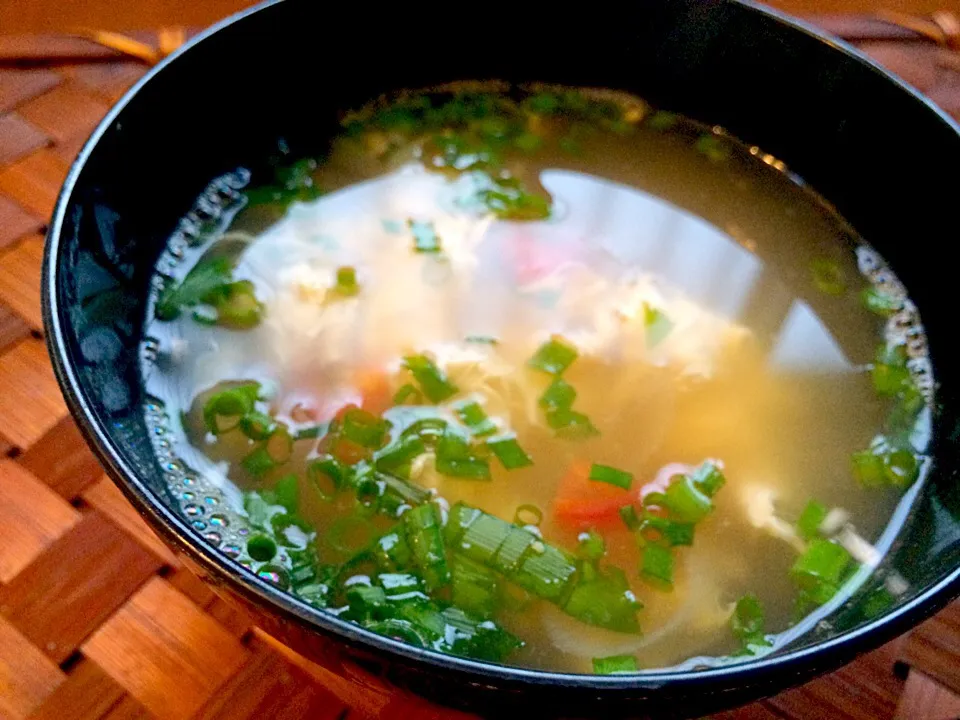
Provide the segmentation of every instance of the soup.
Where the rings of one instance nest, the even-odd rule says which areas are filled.
[[[313,606],[403,642],[485,661],[580,673],[634,672],[652,668],[710,666],[762,655],[790,643],[869,580],[864,613],[879,612],[907,587],[896,574],[872,575],[892,536],[895,509],[906,506],[925,469],[933,385],[918,313],[889,269],[836,213],[774,158],[707,127],[616,92],[551,87],[514,87],[457,85],[381,100],[343,118],[343,130],[322,160],[279,157],[269,178],[238,171],[213,182],[161,257],[145,340],[146,415],[181,509],[202,535],[252,572]]]

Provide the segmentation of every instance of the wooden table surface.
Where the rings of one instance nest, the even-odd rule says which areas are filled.
[[[253,4],[255,0],[128,0],[121,2],[114,0],[0,0],[0,33],[6,34],[55,31],[66,31],[76,27],[93,27],[110,30],[148,29],[174,24],[197,26],[205,26],[233,12]],[[870,13],[880,8],[915,14],[928,14],[938,10],[960,10],[960,0],[767,0],[767,4],[790,13],[805,15],[819,13]]]
[[[248,617],[216,596],[154,536],[107,478],[83,443],[61,400],[43,345],[38,286],[45,225],[67,167],[87,134],[121,93],[147,69],[142,62],[116,57],[76,64],[37,61],[26,67],[2,59],[4,48],[30,49],[31,39],[0,38],[0,720],[81,720],[138,718],[243,720],[247,718],[453,717],[444,711],[412,707],[402,699],[371,705],[320,670],[254,629]],[[834,674],[761,703],[716,717],[731,720],[876,720],[960,717],[960,638],[960,606],[954,606],[920,628]],[[892,66],[960,117],[960,66],[957,56],[919,37],[897,31],[893,40],[876,40],[890,32],[886,25],[846,18],[817,19],[853,35],[867,51]],[[240,0],[217,0],[200,9],[226,9]],[[17,0],[0,0],[3,20]],[[158,0],[156,8],[175,8],[180,0]]]

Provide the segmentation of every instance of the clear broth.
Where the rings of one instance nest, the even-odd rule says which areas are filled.
[[[263,322],[245,331],[200,325],[184,314],[173,322],[150,319],[145,332],[157,354],[144,364],[145,389],[173,420],[166,427],[179,463],[220,508],[205,508],[192,488],[183,499],[196,525],[255,571],[262,567],[243,550],[246,526],[241,491],[268,487],[292,471],[300,477],[300,513],[317,531],[319,554],[328,562],[344,562],[349,555],[324,544],[324,530],[352,509],[353,496],[325,502],[307,480],[306,468],[320,440],[297,441],[291,461],[257,480],[239,466],[252,443],[238,432],[214,439],[204,430],[202,409],[211,389],[237,379],[258,381],[270,389],[269,411],[294,429],[329,419],[343,405],[363,402],[364,378],[383,376],[391,394],[410,379],[400,360],[411,353],[430,353],[465,396],[482,397],[486,414],[514,433],[534,465],[511,471],[492,461],[490,482],[442,476],[425,462],[410,477],[452,505],[459,500],[510,521],[522,504],[543,509],[543,540],[573,551],[584,524],[558,522],[552,509],[565,477],[576,462],[599,462],[634,473],[634,490],[652,482],[664,466],[720,460],[727,482],[689,547],[675,548],[674,585],[669,591],[639,578],[636,536],[621,523],[601,523],[609,563],[624,568],[632,591],[645,607],[638,614],[643,634],[626,634],[587,625],[541,599],[518,611],[500,608],[495,620],[526,643],[507,662],[542,669],[592,673],[593,658],[630,654],[642,669],[710,663],[740,650],[730,626],[736,600],[751,592],[761,601],[771,638],[796,623],[797,588],[789,573],[799,554],[791,528],[810,498],[846,512],[857,536],[875,544],[901,497],[895,489],[863,489],[850,475],[850,457],[880,433],[890,403],[876,394],[866,367],[897,325],[865,311],[857,298],[878,275],[901,293],[895,279],[826,203],[761,152],[682,118],[666,129],[640,101],[631,101],[637,117],[626,132],[597,132],[578,137],[576,154],[551,142],[510,159],[513,172],[541,184],[553,199],[550,218],[526,222],[499,219],[475,205],[476,180],[468,173],[438,172],[404,145],[378,155],[365,135],[338,140],[310,177],[327,194],[279,212],[275,206],[228,206],[216,233],[176,250],[178,277],[200,258],[223,252],[236,258],[235,278],[251,279],[265,308]],[[577,389],[576,407],[600,429],[600,435],[580,442],[557,440],[537,403],[552,378],[526,365],[533,352],[555,333],[576,346],[581,355],[563,377]],[[415,253],[409,220],[432,224],[443,252]],[[361,291],[354,297],[330,300],[336,268],[355,267]],[[643,308],[660,308],[673,325],[663,339],[650,343]],[[844,287],[835,295],[818,291],[816,268],[826,260]],[[395,432],[423,414],[421,407],[386,410]],[[394,520],[377,516],[377,531],[386,531]],[[563,133],[562,118],[543,133]],[[614,492],[595,482],[598,498]],[[172,480],[183,495],[182,472]]]

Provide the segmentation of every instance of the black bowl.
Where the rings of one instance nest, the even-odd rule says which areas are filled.
[[[444,704],[487,714],[590,716],[687,717],[750,701],[831,670],[911,627],[953,598],[960,587],[960,494],[957,483],[960,344],[953,342],[953,303],[942,304],[956,279],[948,243],[956,236],[960,129],[921,96],[844,45],[768,10],[735,0],[647,0],[627,6],[583,9],[574,17],[521,6],[466,24],[450,10],[378,18],[370,9],[322,7],[311,0],[290,0],[262,5],[213,28],[148,74],[109,114],[75,162],[59,199],[48,240],[43,283],[44,312],[52,361],[73,415],[111,476],[157,530],[196,561],[209,578],[253,607],[271,631],[338,673],[370,681],[375,676]],[[882,566],[899,570],[911,589],[881,616],[867,619],[859,599],[869,586],[816,628],[777,654],[718,669],[619,676],[581,676],[488,665],[406,646],[326,615],[261,581],[219,553],[175,511],[145,427],[138,361],[148,285],[155,261],[172,231],[210,180],[237,167],[261,168],[282,135],[295,155],[317,154],[336,125],[337,113],[391,89],[428,86],[468,77],[623,88],[664,107],[728,129],[733,135],[780,158],[823,195],[890,261],[923,313],[938,384],[933,470],[916,490],[919,498]]]

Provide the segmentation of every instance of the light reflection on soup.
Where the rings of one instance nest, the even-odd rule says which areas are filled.
[[[226,207],[220,229],[192,247],[160,293],[145,332],[161,355],[144,366],[145,388],[170,420],[179,465],[227,510],[213,518],[202,508],[189,511],[198,527],[254,571],[323,609],[407,642],[484,660],[575,672],[621,672],[769,653],[781,632],[836,595],[865,557],[842,538],[878,540],[902,492],[921,475],[930,380],[917,313],[887,269],[817,197],[791,180],[770,156],[633,99],[548,88],[510,95],[470,92],[408,96],[349,117],[325,161],[280,165],[275,179],[256,178],[241,200]]]

